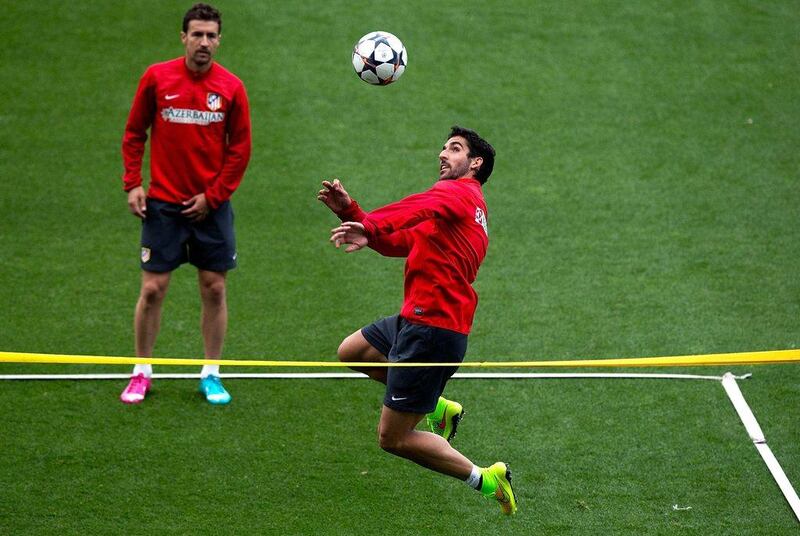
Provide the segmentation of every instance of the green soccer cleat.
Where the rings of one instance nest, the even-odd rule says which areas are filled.
[[[427,415],[427,420],[430,430],[434,433],[443,437],[449,442],[455,437],[458,425],[464,415],[464,411],[461,405],[457,402],[451,401],[439,396],[439,398],[436,409]]]
[[[504,462],[498,462],[487,468],[481,468],[482,479],[481,492],[486,498],[494,497],[500,505],[503,514],[508,515],[512,515],[516,513],[517,509],[517,501],[511,485],[511,472]]]

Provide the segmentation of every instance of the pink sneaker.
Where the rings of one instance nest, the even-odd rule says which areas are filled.
[[[120,400],[124,403],[129,404],[136,404],[141,403],[144,399],[151,386],[151,380],[142,374],[135,375],[137,376],[132,376],[130,382],[120,396]]]

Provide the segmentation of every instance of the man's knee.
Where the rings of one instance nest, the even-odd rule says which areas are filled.
[[[347,344],[349,340],[345,339],[339,346],[337,350],[337,356],[340,362],[346,362],[353,361],[353,357],[352,355],[350,346]]]
[[[355,362],[364,360],[364,349],[358,342],[356,334],[354,333],[349,336],[342,341],[337,350],[337,357],[342,362]]]
[[[378,432],[378,443],[381,449],[389,453],[397,455],[401,455],[404,450],[404,446],[405,444],[403,435],[397,433],[381,427]]]
[[[415,429],[420,417],[419,415],[400,412],[396,411],[384,406],[382,412],[378,425],[378,443],[381,449],[398,456],[405,457],[409,451],[412,444],[412,436],[415,432]]]
[[[159,278],[152,278],[142,282],[141,293],[141,299],[148,305],[156,305],[162,302],[166,294],[168,284],[168,280],[164,280]]]
[[[226,289],[225,280],[221,278],[215,279],[204,280],[201,284],[201,291],[204,301],[212,303],[221,303],[225,301]]]

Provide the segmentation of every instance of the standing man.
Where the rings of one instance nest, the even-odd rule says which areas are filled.
[[[495,497],[505,515],[516,513],[516,499],[511,486],[511,473],[502,461],[480,469],[449,444],[464,413],[461,404],[440,397],[447,382],[463,360],[477,302],[477,296],[472,286],[488,246],[487,210],[481,188],[492,172],[496,150],[474,131],[454,126],[439,156],[439,179],[430,189],[367,213],[351,198],[338,180],[323,182],[317,197],[344,221],[332,231],[331,241],[338,247],[344,243],[348,254],[368,246],[384,256],[406,257],[404,301],[400,314],[379,320],[346,337],[338,349],[339,360],[346,362],[452,362],[454,367],[356,367],[371,378],[387,385],[378,427],[380,448],[433,470],[460,479],[487,497]],[[415,429],[426,415],[430,432]]]
[[[202,308],[201,328],[206,359],[220,359],[227,327],[226,272],[236,266],[236,252],[232,210],[229,199],[242,180],[251,152],[251,127],[247,95],[242,81],[213,60],[221,38],[221,14],[209,4],[197,3],[184,15],[181,38],[186,53],[181,58],[149,66],[140,80],[127,123],[122,145],[125,172],[123,179],[131,213],[142,219],[141,252],[142,281],[134,321],[136,356],[151,357],[160,325],[161,311],[172,271],[187,261],[197,268]],[[201,372],[200,390],[211,404],[227,404],[232,399],[220,381],[218,365],[205,365]],[[121,395],[122,403],[142,403],[151,385],[152,366],[135,365],[130,382]],[[148,128],[150,132],[150,180],[147,192],[143,189],[141,169]]]

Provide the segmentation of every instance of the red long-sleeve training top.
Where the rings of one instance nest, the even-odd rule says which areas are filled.
[[[126,125],[122,146],[124,166],[124,190],[128,191],[142,184],[141,169],[148,127],[151,135],[149,197],[172,203],[180,203],[200,193],[205,193],[209,204],[213,209],[230,198],[242,180],[251,152],[251,127],[248,99],[242,81],[215,61],[206,73],[195,73],[186,66],[185,57],[175,59],[150,66],[141,78]]]
[[[408,321],[447,329],[466,334],[470,333],[478,298],[472,286],[488,247],[487,210],[480,183],[473,178],[461,178],[456,180],[439,180],[427,191],[409,196],[399,201],[366,213],[354,200],[348,208],[337,214],[344,221],[357,221],[364,225],[370,247],[385,256],[407,257],[404,275],[404,301],[400,315]]]

